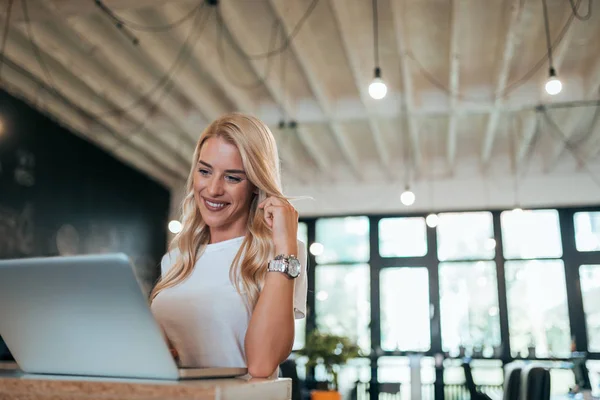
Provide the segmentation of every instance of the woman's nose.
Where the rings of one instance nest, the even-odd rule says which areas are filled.
[[[218,196],[223,194],[223,188],[222,181],[220,178],[216,177],[212,177],[208,185],[209,193],[212,196]]]

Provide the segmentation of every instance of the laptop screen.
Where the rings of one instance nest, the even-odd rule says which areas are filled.
[[[3,340],[1,336],[0,337],[0,361],[14,361],[14,359],[11,354]]]

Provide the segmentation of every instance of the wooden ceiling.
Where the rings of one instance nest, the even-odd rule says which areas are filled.
[[[269,124],[278,140],[286,184],[299,186],[420,181],[434,176],[450,180],[474,173],[484,174],[497,163],[507,176],[521,170],[535,156],[540,170],[550,173],[567,158],[595,159],[600,149],[599,99],[600,77],[600,2],[593,3],[591,17],[586,20],[589,0],[573,0],[579,8],[576,18],[569,0],[546,0],[554,67],[564,86],[559,96],[549,96],[543,89],[549,72],[542,0],[378,0],[379,63],[389,92],[383,100],[373,100],[367,92],[374,73],[373,6],[370,0],[221,0],[216,7],[205,1],[159,0],[1,0],[0,9],[4,23],[10,8],[10,21],[0,76],[3,87],[167,186],[177,188],[188,175],[195,142],[206,125],[221,114],[236,110],[253,113]]]

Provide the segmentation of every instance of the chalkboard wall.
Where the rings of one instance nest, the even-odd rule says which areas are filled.
[[[169,190],[66,129],[20,100],[0,90],[0,259],[28,257],[115,252],[124,252],[134,261],[137,272],[147,291],[158,276],[160,259],[166,248],[166,230],[169,206]],[[7,357],[6,350],[0,338],[0,358]]]

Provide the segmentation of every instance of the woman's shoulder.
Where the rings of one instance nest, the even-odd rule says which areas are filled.
[[[167,272],[172,266],[175,262],[180,253],[179,249],[177,248],[169,251],[165,254],[164,255],[161,260],[161,271],[163,274]]]

